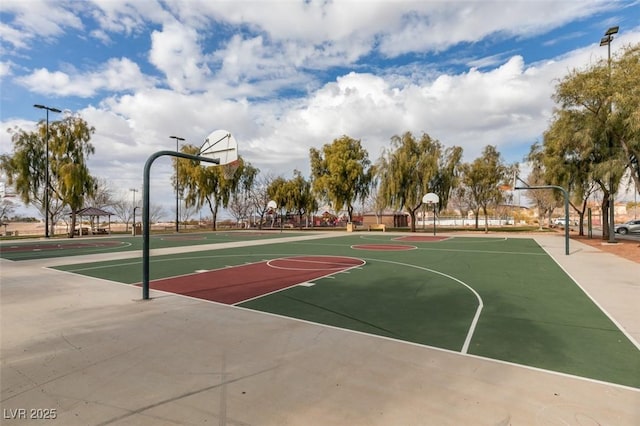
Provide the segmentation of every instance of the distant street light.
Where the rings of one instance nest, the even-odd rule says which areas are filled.
[[[135,195],[138,190],[134,188],[130,188],[129,190],[133,193],[133,235],[135,236],[135,224],[136,215],[135,217],[136,206]]]
[[[38,104],[35,104],[34,107],[40,109],[46,110],[46,126],[45,149],[45,188],[44,199],[45,221],[45,238],[49,238],[49,111],[59,113],[63,112],[59,109]]]
[[[615,243],[615,220],[614,209],[615,205],[614,198],[614,189],[612,171],[610,171],[609,182],[609,234],[608,243]],[[609,77],[608,84],[611,89],[611,43],[614,39],[613,35],[618,33],[619,27],[615,26],[616,27],[610,27],[605,33],[605,37],[602,38],[600,42],[600,46],[608,46],[608,59]],[[613,155],[613,146],[611,133],[609,133],[609,143],[610,155]],[[610,115],[612,111],[612,104],[610,101],[609,108]]]
[[[175,181],[176,187],[176,232],[179,232],[179,188],[178,171],[179,161],[176,157],[176,177]],[[185,139],[181,137],[175,136],[171,136],[169,137],[176,140],[176,152],[179,152],[178,143],[180,141],[184,141]]]

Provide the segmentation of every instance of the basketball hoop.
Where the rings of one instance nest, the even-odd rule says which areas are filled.
[[[425,195],[424,195],[422,199],[422,202],[425,204],[438,204],[439,202],[439,197],[437,194],[433,193],[429,193]]]
[[[223,130],[216,130],[207,137],[200,149],[199,155],[205,157],[218,160],[218,166],[226,165],[234,162],[238,160],[238,153],[237,142],[230,132]],[[208,167],[211,164],[207,164]]]
[[[241,160],[240,159],[236,159],[236,160],[230,162],[226,164],[220,166],[218,166],[222,168],[223,175],[226,180],[231,180],[234,176],[241,164]]]

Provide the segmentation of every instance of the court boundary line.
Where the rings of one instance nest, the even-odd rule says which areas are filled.
[[[375,251],[395,252],[415,250],[419,248],[419,247],[413,245],[401,244],[394,244],[356,244],[349,246],[352,250]],[[376,247],[376,246],[381,248],[366,248],[369,246]],[[381,247],[383,246],[389,246],[389,248]]]
[[[448,353],[454,355],[473,358],[485,361],[539,372],[554,375],[620,388],[633,391],[640,393],[640,388],[633,387],[591,378],[533,366],[526,365],[494,358],[486,357],[479,355],[461,352],[453,350],[405,340],[350,329],[342,328],[328,324],[318,323],[307,320],[264,311],[260,311],[235,305],[225,305],[234,308],[243,310],[254,313],[272,316],[286,320],[296,321],[316,326],[329,328],[334,330],[366,336],[414,346]],[[218,302],[194,298],[202,301],[222,305],[224,305]],[[177,295],[178,296],[193,298],[192,296]]]
[[[506,254],[515,255],[538,256],[543,256],[547,255],[546,253],[534,252],[510,252],[487,250],[477,250],[455,249],[446,248],[428,247],[417,247],[418,250],[434,251],[455,252],[463,252],[485,254]],[[322,244],[314,243],[313,244],[315,246],[328,246],[343,247],[346,245],[340,244]],[[302,245],[309,245],[313,243],[310,243],[302,242],[294,242],[291,244]],[[388,242],[390,240],[383,240]]]
[[[454,241],[458,239],[475,239],[474,243],[500,243],[508,241],[509,237],[496,237],[474,236],[439,235],[446,238],[435,241],[421,241],[426,243],[431,242],[433,243],[447,241]],[[433,235],[424,235],[421,233],[410,233],[406,235],[391,235],[387,236],[377,235],[360,235],[359,238],[367,240],[386,241],[392,241],[398,238],[414,236],[421,236],[430,237]]]
[[[439,243],[444,241],[456,239],[452,236],[439,236],[419,234],[410,234],[408,235],[400,235],[393,237],[390,241],[412,242],[421,243]],[[409,238],[426,238],[423,240],[412,240]]]
[[[632,335],[628,333],[625,327],[620,323],[580,284],[571,273],[569,273],[543,245],[539,244],[540,246],[554,262],[571,280],[596,306],[599,310],[605,314],[610,321],[616,326],[618,330],[622,332],[636,348],[640,351],[640,342],[636,341]]]
[[[132,243],[124,241],[119,241],[121,245],[109,247],[94,248],[91,253],[84,253],[77,255],[49,256],[40,257],[29,259],[10,259],[2,257],[0,259],[13,262],[30,261],[45,261],[50,259],[63,258],[72,258],[77,256],[97,254],[101,254],[96,252],[120,249],[132,246]],[[33,249],[30,251],[18,252],[28,254],[54,252],[54,250],[59,250],[64,251],[89,249],[92,247],[87,247],[65,248],[57,247],[54,249],[47,249],[43,250],[39,249]],[[52,245],[56,244],[52,242],[44,245]],[[134,251],[132,250],[122,250],[125,251]],[[25,243],[21,245],[28,245]]]

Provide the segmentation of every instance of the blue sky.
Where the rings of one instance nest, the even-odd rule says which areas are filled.
[[[115,192],[127,195],[129,188],[141,188],[144,162],[155,151],[175,148],[175,134],[198,146],[212,130],[226,129],[234,135],[244,158],[266,173],[290,177],[295,168],[309,175],[308,148],[321,146],[344,134],[361,140],[374,162],[393,136],[409,131],[418,136],[424,131],[447,146],[463,146],[465,161],[472,161],[487,144],[496,145],[507,162],[520,162],[548,125],[554,107],[551,97],[556,81],[569,71],[606,58],[607,49],[598,42],[609,26],[621,26],[612,45],[612,54],[623,46],[640,42],[640,1],[337,1],[89,0],[85,1],[3,0],[0,4],[1,153],[11,152],[9,127],[33,128],[45,115],[32,104],[42,104],[79,114],[97,129],[92,141],[97,151],[88,163],[93,174],[112,183]],[[152,201],[172,209],[171,167],[168,159],[159,159],[152,170]]]

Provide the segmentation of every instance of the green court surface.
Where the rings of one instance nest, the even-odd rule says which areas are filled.
[[[0,242],[0,258],[16,261],[94,254],[109,253],[138,250],[142,249],[142,236],[134,236],[124,236],[78,237],[71,239],[32,240]],[[227,231],[192,233],[155,234],[150,236],[150,249],[165,248],[244,241],[255,239],[280,238],[284,236],[297,236],[305,234],[290,232],[282,233],[277,230],[269,230],[257,231]]]
[[[457,237],[441,241],[404,241],[395,236],[371,233],[239,248],[203,251],[151,257],[150,279],[186,276],[205,270],[232,269],[244,264],[303,255],[325,255],[357,258],[366,262],[361,266],[238,303],[241,307],[409,342],[633,387],[640,388],[640,350],[533,239]],[[129,259],[57,267],[56,269],[131,284],[141,281],[141,259]],[[382,250],[386,245],[410,250]],[[247,277],[247,281],[256,281],[261,277]]]

